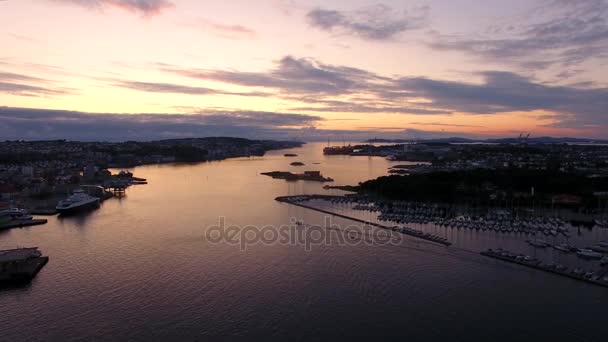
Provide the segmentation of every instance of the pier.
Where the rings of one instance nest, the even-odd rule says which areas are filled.
[[[605,267],[599,274],[599,275],[587,277],[581,269],[580,273],[575,270],[569,272],[567,268],[553,265],[546,265],[535,259],[527,260],[507,251],[500,251],[488,250],[479,254],[506,262],[512,263],[562,276],[600,286],[608,288],[608,279],[606,275],[608,272],[608,267]]]
[[[450,246],[451,242],[446,239],[425,233],[406,227],[402,227],[395,226],[391,227],[357,218],[352,217],[322,209],[311,206],[298,202],[298,200],[305,199],[313,199],[317,198],[322,199],[330,199],[338,196],[312,195],[302,195],[298,196],[289,196],[277,197],[275,200],[282,203],[286,203],[315,211],[361,223],[372,226],[397,232],[406,235],[432,242],[446,246]]]
[[[42,225],[47,223],[49,221],[46,219],[33,219],[31,220],[26,220],[22,221],[18,220],[14,220],[10,222],[3,224],[0,225],[0,231],[2,230],[14,228],[19,228],[38,225]]]

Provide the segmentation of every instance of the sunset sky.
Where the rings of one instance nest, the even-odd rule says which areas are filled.
[[[0,0],[0,139],[38,139],[59,138],[92,140],[157,139],[224,135],[257,138],[287,138],[311,140],[346,140],[376,137],[405,138],[448,137],[511,137],[527,131],[536,136],[608,137],[608,0],[401,0],[310,0],[209,1],[205,0]]]

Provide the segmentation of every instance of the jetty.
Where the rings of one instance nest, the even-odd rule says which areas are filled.
[[[553,264],[546,264],[537,259],[519,254],[515,254],[505,250],[500,249],[496,250],[488,249],[488,250],[480,253],[481,255],[499,260],[524,266],[530,268],[547,272],[588,283],[608,288],[608,267],[606,267],[598,273],[586,272],[579,268],[572,270],[570,270],[564,266]]]
[[[45,256],[44,257],[37,247],[33,247],[31,248],[23,248],[0,251],[0,287],[5,287],[28,284],[48,262],[49,258]]]
[[[2,230],[16,228],[21,228],[31,226],[42,225],[47,223],[49,221],[46,219],[32,219],[30,220],[12,220],[8,222],[0,224],[0,231]]]
[[[341,214],[318,208],[302,203],[301,202],[305,200],[316,199],[330,199],[338,196],[314,195],[301,195],[299,196],[287,196],[277,197],[275,200],[279,202],[293,205],[341,218],[388,230],[396,232],[424,240],[440,244],[445,246],[449,246],[452,244],[447,239],[437,236],[419,231],[408,227],[388,226]]]

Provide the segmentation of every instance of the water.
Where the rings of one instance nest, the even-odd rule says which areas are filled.
[[[603,340],[608,332],[605,321],[608,299],[607,289],[484,258],[478,255],[410,239],[397,246],[360,244],[314,246],[309,252],[300,244],[255,244],[242,251],[235,245],[210,242],[205,232],[223,216],[231,226],[270,225],[277,227],[290,223],[292,216],[311,224],[322,224],[323,214],[273,201],[276,196],[306,193],[341,193],[322,189],[323,184],[306,182],[290,183],[259,175],[261,171],[318,169],[341,184],[352,184],[382,175],[392,163],[381,158],[322,156],[322,144],[311,144],[297,150],[298,158],[285,158],[280,150],[263,157],[192,165],[143,166],[133,169],[135,175],[149,179],[149,185],[130,187],[125,198],[106,201],[99,210],[80,217],[52,218],[43,226],[0,232],[0,249],[37,245],[51,260],[29,287],[0,293],[0,341],[155,340],[249,339],[265,337],[274,340],[309,340],[389,338],[429,341],[444,338],[457,341],[485,340],[504,341],[543,339],[578,341]],[[293,160],[308,164],[302,168],[288,166]],[[354,224],[339,218],[333,223]]]

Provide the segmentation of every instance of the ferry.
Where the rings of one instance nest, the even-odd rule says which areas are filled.
[[[100,198],[91,196],[79,189],[80,190],[75,190],[73,194],[67,198],[59,202],[56,207],[57,212],[61,214],[70,214],[75,213],[89,209],[99,207]]]

